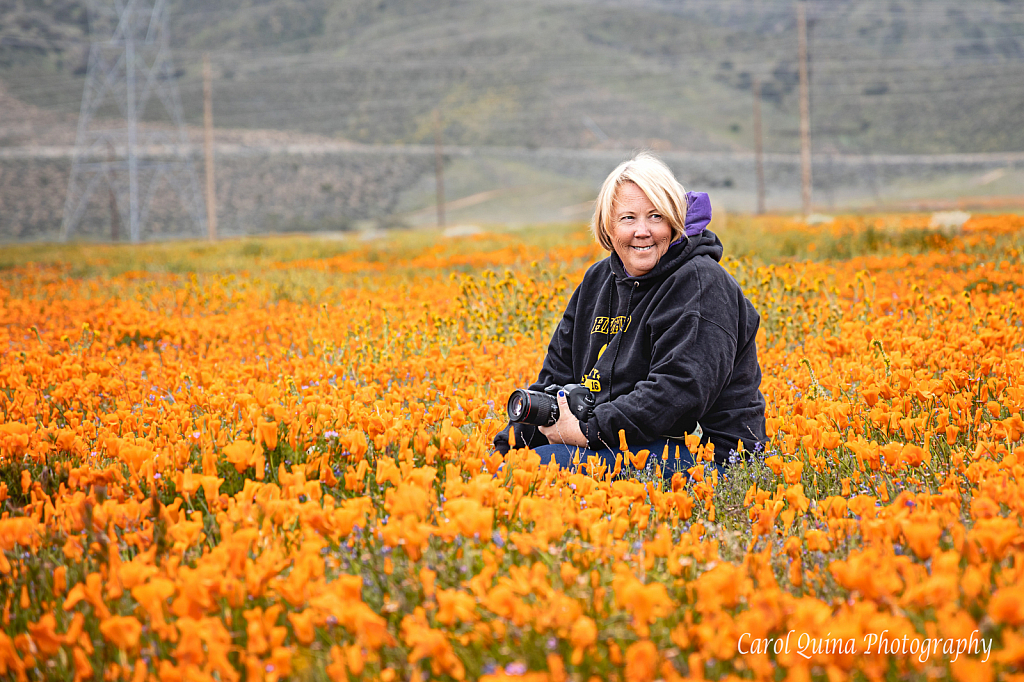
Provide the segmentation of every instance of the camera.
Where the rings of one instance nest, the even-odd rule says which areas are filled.
[[[511,422],[540,426],[551,426],[559,419],[559,407],[557,401],[558,390],[564,390],[571,413],[583,422],[587,421],[592,417],[596,399],[592,392],[583,385],[577,384],[561,386],[553,383],[540,392],[517,388],[510,396],[507,405],[507,411]]]

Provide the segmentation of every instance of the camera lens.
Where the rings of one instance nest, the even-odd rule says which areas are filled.
[[[515,390],[511,396],[508,403],[508,413],[512,421],[520,421],[528,410],[529,403],[529,399],[525,391],[519,390]]]
[[[507,410],[510,421],[538,426],[549,426],[557,420],[558,414],[558,408],[557,403],[553,397],[545,393],[521,389],[517,389],[510,395],[507,405]]]

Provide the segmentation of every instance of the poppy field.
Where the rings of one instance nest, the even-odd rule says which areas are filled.
[[[539,681],[950,679],[1024,679],[1024,217],[975,215],[957,230],[932,230],[927,215],[848,216],[816,227],[776,216],[722,230],[728,268],[762,316],[759,346],[770,443],[733,456],[723,477],[697,437],[686,440],[699,465],[664,481],[657,464],[678,454],[631,449],[614,470],[543,468],[529,451],[492,452],[490,439],[505,424],[508,393],[535,380],[552,330],[586,267],[604,255],[584,228],[481,234],[458,240],[351,242],[328,253],[295,250],[294,241],[179,245],[174,268],[157,246],[92,248],[72,260],[37,251],[0,271],[0,680],[526,680]]]

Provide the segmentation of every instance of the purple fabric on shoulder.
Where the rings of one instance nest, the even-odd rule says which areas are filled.
[[[706,228],[710,221],[712,216],[712,208],[708,195],[703,192],[687,192],[686,197],[688,206],[685,221],[684,229],[686,236],[690,237],[698,235]]]

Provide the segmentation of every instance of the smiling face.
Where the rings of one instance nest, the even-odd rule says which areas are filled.
[[[609,231],[614,250],[619,256],[628,274],[635,277],[642,276],[653,270],[670,245],[672,230],[670,223],[656,208],[644,192],[633,182],[624,182],[618,189],[613,203]]]

